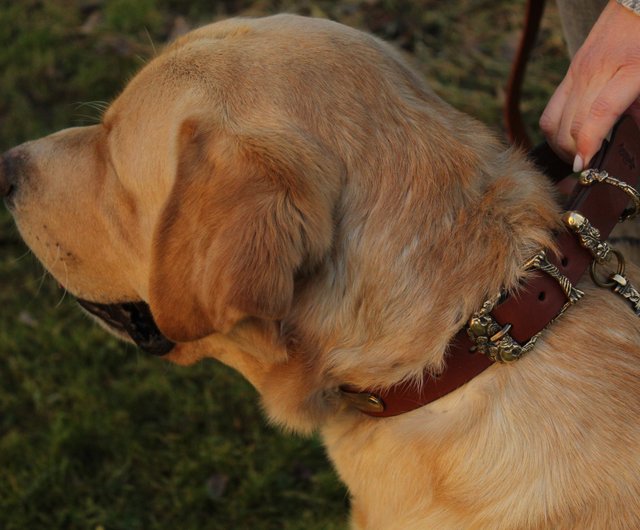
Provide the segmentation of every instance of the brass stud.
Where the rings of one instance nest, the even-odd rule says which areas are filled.
[[[585,222],[586,218],[581,214],[575,211],[569,211],[564,214],[563,219],[565,223],[570,227],[574,229],[580,228]]]
[[[381,413],[386,409],[383,401],[380,397],[368,392],[350,392],[341,389],[341,393],[348,403],[352,406],[363,412]]]

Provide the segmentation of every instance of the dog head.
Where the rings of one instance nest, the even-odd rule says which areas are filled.
[[[354,380],[366,386],[385,385],[441,365],[447,342],[483,300],[506,284],[517,282],[520,264],[545,243],[553,215],[549,195],[520,158],[506,152],[484,127],[443,103],[391,48],[371,36],[328,21],[279,16],[255,20],[233,20],[207,26],[183,36],[147,65],[112,104],[98,126],[69,129],[13,149],[2,157],[0,189],[26,242],[56,279],[115,332],[180,363],[211,355],[239,369],[278,407]],[[465,260],[446,248],[465,249]]]
[[[299,46],[286,31],[291,22],[285,17],[257,30],[248,23],[222,23],[198,30],[176,42],[139,73],[106,112],[100,125],[69,129],[18,147],[4,156],[3,178],[9,206],[25,241],[58,281],[89,306],[146,301],[161,332],[173,342],[186,343],[220,332],[228,333],[242,320],[278,322],[290,311],[296,279],[312,272],[329,249],[332,239],[332,216],[341,177],[341,165],[322,142],[290,94],[292,87],[306,90],[311,79],[300,78],[311,65],[288,51],[287,59],[276,54]],[[293,59],[291,72],[282,77],[280,62]],[[273,49],[263,47],[267,38]]]

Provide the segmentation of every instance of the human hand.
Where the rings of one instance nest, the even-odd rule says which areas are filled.
[[[554,93],[540,119],[540,126],[550,144],[557,153],[568,161],[573,160],[573,171],[581,171],[600,148],[602,142],[619,117],[627,111],[640,125],[640,16],[620,5],[614,0],[610,0],[595,24],[585,42],[575,55],[565,77]]]

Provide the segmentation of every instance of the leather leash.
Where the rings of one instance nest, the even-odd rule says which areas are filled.
[[[364,413],[376,417],[389,417],[411,411],[434,401],[465,384],[494,363],[496,359],[475,351],[478,342],[472,340],[465,326],[452,340],[446,356],[446,366],[443,372],[435,377],[426,372],[420,384],[401,382],[385,389],[359,389],[353,385],[341,386],[342,395],[349,403]],[[557,278],[542,270],[532,272],[530,280],[515,294],[511,294],[497,303],[490,313],[501,332],[500,338],[507,334],[521,345],[528,344],[563,312],[567,305],[567,289],[562,287]],[[631,118],[625,115],[614,128],[610,141],[606,141],[591,163],[591,167],[605,170],[614,177],[636,188],[640,171],[640,132]],[[600,233],[600,239],[604,241],[619,220],[629,202],[629,195],[618,187],[601,182],[588,186],[578,185],[567,205],[567,211],[579,211]],[[558,256],[548,255],[547,260],[573,285],[577,284],[594,259],[593,254],[582,245],[578,236],[568,229],[556,235],[556,244],[562,254]],[[544,147],[532,153],[535,163],[544,170],[551,168],[551,178],[556,181],[560,179],[560,173],[569,167],[555,157],[543,158],[550,153]],[[570,169],[561,176],[572,173]]]
[[[545,0],[527,0],[525,21],[519,44],[512,66],[506,89],[506,98],[504,110],[504,120],[507,138],[511,144],[527,149],[531,149],[531,144],[522,116],[520,109],[521,92],[527,65],[529,58],[535,44],[545,7]]]

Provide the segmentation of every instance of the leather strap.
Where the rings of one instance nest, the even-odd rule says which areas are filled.
[[[492,314],[499,323],[511,323],[510,335],[521,343],[526,341],[544,328],[559,312],[566,302],[566,296],[556,281],[542,273],[534,273],[534,276],[517,296],[509,297],[506,301],[495,308]],[[622,191],[610,185],[598,183],[591,186],[577,186],[573,196],[568,202],[566,210],[576,210],[583,214],[600,233],[603,240],[607,238],[616,224],[629,201],[629,197]],[[593,160],[592,167],[606,170],[612,175],[635,187],[638,179],[637,157],[640,152],[640,134],[631,117],[625,117],[617,124],[611,139],[599,152]],[[555,240],[562,256],[548,256],[550,260],[575,286],[592,261],[592,256],[572,233],[566,231],[559,234]]]
[[[506,90],[506,100],[504,110],[504,119],[507,137],[511,143],[526,149],[530,148],[531,144],[522,116],[520,109],[521,92],[528,61],[536,40],[545,7],[545,0],[528,0],[526,8],[526,17],[518,48],[512,66]]]
[[[471,352],[473,344],[464,327],[453,339],[446,357],[446,369],[435,378],[426,372],[421,385],[400,383],[382,390],[361,390],[348,384],[340,389],[346,394],[371,397],[382,410],[369,410],[359,407],[363,413],[376,417],[390,417],[416,409],[440,398],[463,385],[494,363],[486,355]],[[492,315],[500,325],[512,324],[509,334],[522,345],[552,322],[560,312],[567,300],[559,284],[548,275],[536,271],[517,294],[509,296],[492,311]],[[606,170],[613,176],[635,187],[638,181],[640,158],[640,132],[631,118],[625,115],[614,128],[611,140],[606,142],[592,161],[591,167]],[[600,182],[587,187],[578,186],[566,209],[580,211],[599,231],[603,240],[607,238],[629,201],[629,196],[615,187]],[[567,230],[557,235],[556,242],[561,254],[557,256],[547,256],[575,286],[592,262],[592,255],[580,245],[578,238]]]

